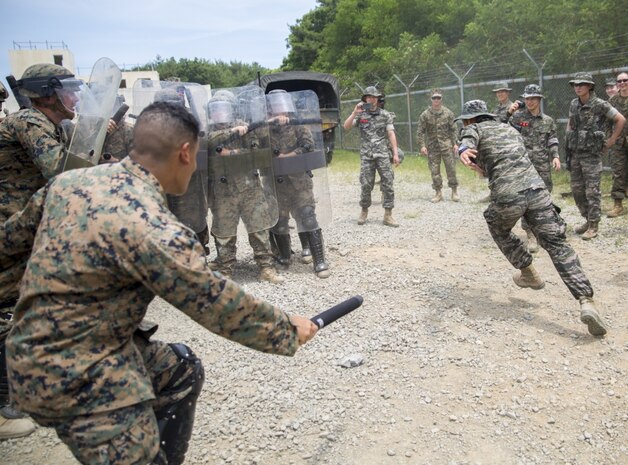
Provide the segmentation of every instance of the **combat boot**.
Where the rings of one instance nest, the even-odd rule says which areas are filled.
[[[536,271],[532,264],[528,266],[523,268],[518,272],[513,275],[513,280],[517,286],[524,288],[529,288],[537,290],[542,289],[545,285],[545,283]]]
[[[606,334],[607,330],[603,320],[599,315],[595,307],[594,301],[592,297],[583,296],[579,298],[581,313],[580,320],[587,325],[589,333],[595,336],[602,336]]]
[[[364,225],[366,222],[368,215],[368,208],[362,208],[362,210],[357,222],[358,225]]]
[[[323,236],[322,235],[322,229],[316,230],[308,233],[308,238],[311,248],[313,260],[314,271],[319,278],[326,278],[330,276],[330,272],[325,260]]]
[[[451,198],[451,200],[455,202],[459,202],[460,201],[460,197],[457,191],[457,187],[452,187]]]
[[[581,225],[574,228],[574,232],[577,234],[582,234],[586,232],[589,228],[589,222],[587,221]]]
[[[308,239],[308,234],[309,233],[305,232],[298,233],[302,248],[301,255],[301,263],[307,264],[312,263],[312,255]]]
[[[0,440],[18,438],[27,436],[34,432],[36,428],[33,422],[27,418],[11,419],[5,418],[0,415]]]
[[[430,201],[433,203],[437,203],[441,201],[442,201],[442,192],[440,189],[435,191],[435,195]]]
[[[534,234],[531,230],[527,230],[526,232],[527,236],[527,248],[529,253],[534,253],[538,252],[539,247],[538,244],[536,237]]]
[[[583,241],[584,240],[590,240],[598,236],[598,226],[599,222],[595,222],[591,221],[587,230],[582,236]]]
[[[280,284],[284,282],[284,278],[277,273],[276,269],[272,265],[267,267],[263,267],[260,272],[260,280],[269,282],[275,284]]]
[[[615,199],[614,202],[614,206],[613,208],[607,215],[608,218],[613,218],[621,216],[624,212],[622,199]]]
[[[276,261],[280,264],[285,266],[289,266],[291,259],[292,252],[291,247],[291,239],[290,234],[278,234],[271,231],[270,236],[271,247],[273,252],[275,256]]]
[[[384,225],[392,227],[399,227],[399,225],[394,219],[392,216],[392,209],[387,208],[384,215],[383,222]]]

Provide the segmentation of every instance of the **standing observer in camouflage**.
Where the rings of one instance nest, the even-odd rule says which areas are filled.
[[[541,101],[543,97],[540,86],[534,84],[530,84],[525,87],[524,92],[521,96],[525,102],[525,108],[519,109],[518,103],[514,103],[508,111],[510,117],[509,122],[521,135],[528,155],[537,172],[543,180],[547,189],[551,193],[553,189],[551,170],[560,170],[560,164],[556,124],[552,118],[541,112]],[[528,236],[528,250],[535,253],[538,249],[535,236],[523,218],[522,226]]]
[[[610,147],[610,158],[612,170],[613,181],[611,191],[611,196],[614,202],[614,208],[606,215],[610,218],[617,217],[623,215],[624,211],[623,202],[628,192],[628,129],[626,123],[615,144]],[[609,99],[609,102],[625,119],[628,118],[628,73],[624,72],[618,75],[616,81],[618,88],[618,92]]]
[[[510,93],[513,89],[509,87],[506,82],[498,82],[492,90],[495,94],[498,103],[493,112],[496,116],[497,120],[502,122],[506,122],[508,118],[508,110],[512,105],[513,103],[510,99]]]
[[[570,106],[566,137],[566,155],[570,165],[571,179],[571,186],[575,202],[582,216],[586,219],[585,223],[573,230],[578,234],[582,234],[583,239],[588,240],[597,236],[601,212],[601,191],[600,187],[602,166],[601,152],[613,146],[619,138],[625,123],[625,118],[609,103],[597,97],[594,91],[595,84],[591,75],[586,73],[578,73],[569,82],[578,97],[573,99]],[[605,126],[607,121],[615,122],[615,126],[610,136],[606,141]]]
[[[183,107],[162,101],[145,108],[134,127],[134,147],[130,155],[119,163],[69,171],[58,176],[32,197],[25,209],[6,222],[0,240],[6,246],[0,254],[2,268],[13,259],[32,248],[15,311],[15,325],[7,340],[11,400],[43,425],[53,427],[82,464],[153,463],[175,465],[183,463],[192,429],[195,405],[203,380],[203,368],[193,352],[183,344],[155,344],[141,323],[149,304],[157,294],[212,332],[263,352],[291,355],[317,331],[308,319],[288,314],[248,294],[235,283],[212,273],[206,264],[203,249],[192,230],[180,223],[167,207],[166,193],[177,195],[184,193],[196,168],[199,128],[197,120]]]
[[[432,186],[435,191],[435,196],[430,200],[434,203],[442,201],[442,187],[443,183],[440,170],[441,162],[444,162],[448,180],[448,186],[452,189],[451,196],[452,200],[457,202],[460,200],[457,190],[458,182],[456,176],[456,159],[453,154],[457,149],[457,129],[452,112],[446,107],[442,105],[442,92],[436,89],[431,92],[431,107],[426,110],[419,116],[417,134],[418,145],[422,155],[427,156],[432,179]]]
[[[383,195],[383,205],[385,212],[383,223],[388,226],[395,227],[399,226],[392,216],[392,210],[394,206],[394,174],[389,156],[388,142],[392,147],[392,164],[397,166],[400,162],[397,150],[397,143],[394,126],[394,116],[388,111],[378,107],[378,98],[383,95],[373,86],[369,86],[365,90],[361,100],[343,124],[344,130],[349,131],[353,126],[358,126],[360,133],[360,156],[361,160],[360,175],[361,192],[360,205],[362,209],[358,222],[359,226],[365,224],[371,202],[371,196],[375,181],[375,171],[379,173],[381,181],[381,187]]]
[[[464,165],[488,177],[491,194],[491,202],[484,214],[490,232],[497,245],[512,265],[520,271],[512,277],[517,286],[541,289],[545,284],[532,265],[533,258],[517,235],[511,231],[519,219],[524,217],[537,238],[539,243],[548,253],[561,278],[573,296],[580,301],[581,321],[587,325],[590,333],[599,336],[606,334],[605,325],[595,309],[591,284],[584,273],[577,255],[571,246],[567,243],[565,233],[566,225],[553,204],[543,181],[528,158],[521,135],[509,125],[495,121],[495,115],[488,113],[485,101],[474,100],[464,103],[462,115],[458,117],[464,123],[459,150],[460,158]]]

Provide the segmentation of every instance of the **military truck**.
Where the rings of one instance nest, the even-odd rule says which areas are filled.
[[[261,76],[256,83],[267,93],[276,89],[282,89],[288,92],[307,90],[312,90],[318,95],[322,124],[322,130],[325,148],[327,163],[331,163],[335,142],[335,130],[340,121],[340,99],[338,81],[333,75],[321,73],[300,71],[274,73]]]

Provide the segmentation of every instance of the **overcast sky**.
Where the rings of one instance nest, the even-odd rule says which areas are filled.
[[[248,63],[256,62],[267,68],[277,68],[287,54],[286,39],[289,34],[289,25],[293,25],[306,13],[316,7],[316,0],[272,0],[264,2],[253,0],[152,0],[104,0],[98,1],[76,0],[18,0],[2,6],[2,26],[0,30],[0,44],[3,49],[0,55],[0,77],[6,86],[5,76],[10,73],[8,51],[13,49],[13,42],[65,42],[74,55],[76,64],[81,74],[87,74],[98,58],[105,56],[110,58],[120,66],[149,63],[158,55],[165,58],[197,58]]]

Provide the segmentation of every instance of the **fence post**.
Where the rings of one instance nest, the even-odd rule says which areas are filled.
[[[462,111],[464,103],[464,79],[469,73],[473,68],[475,66],[475,62],[462,77],[462,78],[451,68],[445,63],[445,65],[447,68],[458,80],[460,88],[460,105],[461,111]]]
[[[529,58],[537,69],[539,76],[538,81],[539,79],[539,84],[542,88],[543,86],[543,67],[545,66],[546,62],[546,60],[540,67],[528,52],[527,52],[525,48],[524,47],[523,51],[525,55]],[[543,99],[542,98],[540,103],[541,111],[541,112],[545,112],[544,111]]]
[[[417,74],[408,86],[399,78],[397,74],[392,74],[402,85],[405,88],[406,92],[407,107],[408,127],[409,149],[409,153],[413,153],[413,143],[412,122],[410,96],[410,89],[416,80],[420,76]]]

